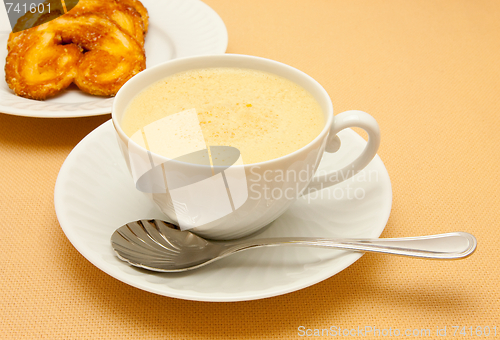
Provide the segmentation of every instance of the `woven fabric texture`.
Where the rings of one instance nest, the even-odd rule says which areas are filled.
[[[205,0],[224,20],[229,32],[228,52],[260,56],[284,62],[304,71],[320,82],[331,96],[336,114],[351,109],[363,110],[374,116],[381,126],[382,142],[379,152],[391,178],[393,193],[393,208],[383,237],[413,236],[463,230],[477,236],[479,247],[474,255],[462,261],[432,261],[368,254],[340,273],[311,287],[286,295],[255,301],[231,303],[208,303],[188,301],[155,295],[129,286],[100,271],[74,249],[59,226],[54,209],[53,192],[58,171],[72,148],[85,136],[111,116],[68,119],[37,119],[0,114],[0,339],[302,339],[299,327],[314,336],[314,329],[371,327],[379,329],[431,330],[432,336],[410,334],[415,338],[436,338],[438,329],[446,328],[446,338],[486,338],[485,326],[500,336],[499,252],[500,222],[500,2],[480,0],[350,1],[324,0]],[[343,338],[364,338],[361,334]],[[464,326],[467,335],[459,334]]]

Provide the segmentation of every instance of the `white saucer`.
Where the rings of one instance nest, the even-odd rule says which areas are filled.
[[[147,64],[148,68],[168,60],[189,56],[225,53],[228,42],[228,36],[226,28],[221,18],[207,5],[199,0],[141,0],[148,10],[150,17],[150,25],[145,44]],[[7,52],[6,47],[9,34],[0,34],[0,112],[19,116],[55,118],[92,116],[111,113],[113,98],[98,97],[85,94],[73,85],[61,94],[45,101],[37,101],[16,96],[6,83],[4,69]]]
[[[130,221],[147,218],[165,218],[142,193],[137,191],[120,153],[112,123],[108,121],[84,138],[72,151],[61,168],[55,187],[55,208],[61,227],[70,241],[79,252],[98,268],[119,280],[133,286],[153,293],[182,299],[204,301],[240,301],[258,299],[289,293],[314,284],[335,275],[361,257],[361,253],[300,247],[261,248],[234,255],[197,270],[181,273],[156,273],[132,267],[116,258],[110,244],[110,238],[115,229]],[[324,197],[302,197],[283,215],[255,237],[305,236],[330,237],[379,237],[385,227],[391,210],[392,194],[389,176],[380,158],[376,156],[366,169],[352,179],[320,192]],[[336,154],[325,154],[318,172],[333,162],[339,168],[344,166],[360,153],[366,142],[352,130],[348,129],[341,132],[342,147]]]

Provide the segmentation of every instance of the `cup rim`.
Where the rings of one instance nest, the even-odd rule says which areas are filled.
[[[117,104],[121,99],[125,91],[150,73],[154,73],[158,69],[163,69],[166,65],[190,63],[205,59],[217,58],[228,59],[253,59],[262,62],[272,64],[292,72],[298,75],[317,88],[317,93],[326,99],[327,111],[322,112],[326,115],[326,120],[323,128],[319,134],[311,141],[302,147],[290,153],[280,157],[265,161],[240,165],[233,165],[236,167],[251,167],[268,165],[280,162],[284,160],[293,158],[304,151],[324,137],[330,130],[333,123],[333,109],[331,100],[327,92],[319,82],[304,72],[290,65],[281,62],[266,58],[241,54],[232,54],[226,53],[224,54],[214,54],[186,57],[169,60],[154,66],[143,71],[133,77],[122,86],[116,95],[113,103],[111,115],[112,122],[116,132],[129,143],[133,143],[142,149],[142,147],[135,143],[122,129],[117,116]],[[137,94],[148,87],[143,87],[135,93]],[[156,154],[155,156],[167,159],[169,158]],[[164,76],[165,78],[176,73],[172,73]],[[203,66],[198,67],[193,67],[192,69],[202,68]],[[148,84],[149,87],[157,81]],[[129,97],[128,100],[132,100],[134,97]],[[273,73],[271,70],[265,72]],[[311,93],[315,98],[317,100],[315,95]],[[259,68],[254,69],[259,70]]]

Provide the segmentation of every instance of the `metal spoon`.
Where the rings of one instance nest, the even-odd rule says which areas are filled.
[[[382,253],[434,259],[457,259],[467,257],[473,253],[477,244],[475,237],[469,233],[461,232],[416,237],[377,239],[336,239],[314,238],[276,238],[240,240],[223,242],[206,240],[188,231],[180,231],[177,226],[158,220],[139,220],[125,225],[116,230],[111,237],[111,243],[114,250],[120,259],[135,266],[158,272],[179,272],[198,268],[230,255],[244,250],[267,246],[311,246],[315,247],[345,249],[357,251]]]

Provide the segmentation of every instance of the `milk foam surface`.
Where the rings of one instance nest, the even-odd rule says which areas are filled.
[[[270,160],[289,154],[306,145],[319,135],[324,126],[324,116],[320,106],[310,93],[290,80],[262,71],[238,68],[207,68],[187,71],[170,76],[152,85],[137,95],[130,103],[122,121],[122,129],[130,137],[140,129],[167,116],[195,108],[206,145],[223,145],[239,148],[244,164],[250,164]]]

